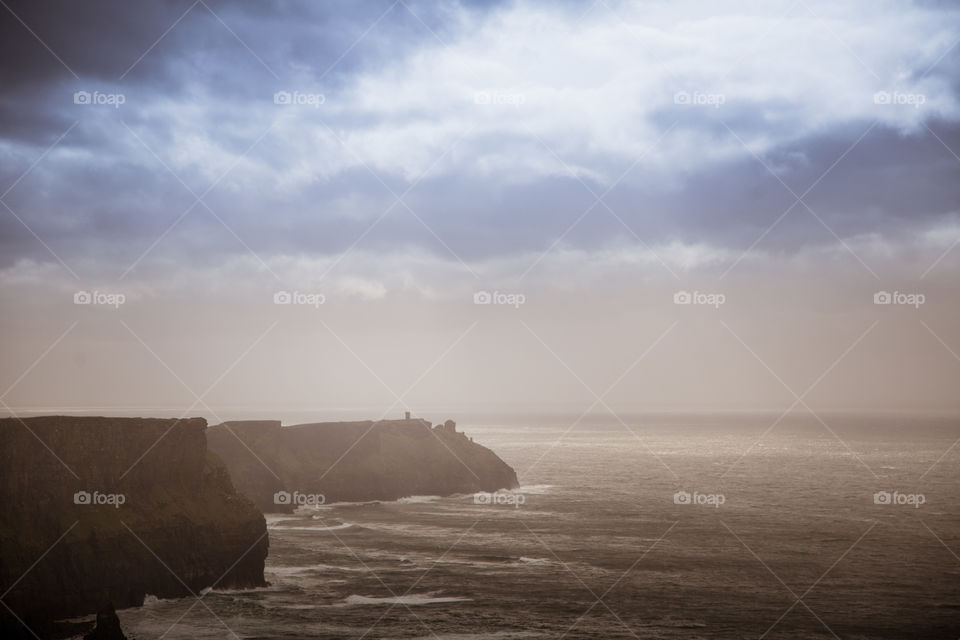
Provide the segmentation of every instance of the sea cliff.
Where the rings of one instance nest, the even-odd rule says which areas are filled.
[[[322,495],[327,502],[348,501],[392,500],[411,495],[447,495],[518,487],[516,472],[491,450],[476,443],[457,430],[452,420],[435,427],[425,420],[407,420],[314,423],[283,427],[279,421],[252,421],[228,422],[208,429],[209,446],[224,460],[237,487],[249,496],[263,512],[289,512],[297,506],[295,492],[302,496]],[[290,500],[284,503],[283,492],[290,495]]]
[[[209,586],[241,588],[265,585],[263,571],[268,545],[264,518],[247,498],[235,490],[224,464],[207,447],[205,420],[198,418],[176,420],[160,419],[51,416],[0,420],[0,505],[0,587],[6,607],[0,609],[0,634],[4,637],[32,636],[23,625],[41,634],[54,619],[95,613],[107,604],[120,608],[141,605],[147,593],[163,598],[189,596]]]

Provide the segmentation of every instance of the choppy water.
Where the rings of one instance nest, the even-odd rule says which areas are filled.
[[[960,434],[955,423],[901,420],[876,424],[865,418],[829,419],[830,430],[815,421],[785,422],[755,444],[770,422],[730,418],[659,422],[627,421],[634,434],[616,422],[581,424],[557,442],[574,418],[462,427],[516,468],[524,487],[505,504],[475,504],[474,496],[418,497],[397,502],[329,505],[313,513],[269,518],[271,544],[267,575],[271,587],[247,591],[209,591],[202,599],[152,600],[144,607],[119,612],[125,631],[137,638],[533,638],[960,638],[960,446],[950,449]],[[903,504],[875,504],[876,491],[886,491]]]

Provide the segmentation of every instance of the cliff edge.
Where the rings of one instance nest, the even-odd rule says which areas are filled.
[[[222,462],[206,448],[206,420],[195,418],[182,420],[54,416],[0,420],[0,451],[4,452],[0,473],[0,591],[8,608],[0,609],[0,636],[33,636],[23,625],[40,634],[54,619],[93,614],[109,603],[119,608],[142,605],[146,593],[163,598],[188,596],[210,586],[240,588],[264,585],[263,568],[268,548],[265,521],[251,501],[236,491]]]
[[[516,472],[491,450],[476,443],[457,430],[452,420],[435,427],[423,419],[401,420],[316,423],[282,427],[279,421],[250,421],[228,422],[208,428],[208,445],[224,460],[238,489],[246,493],[263,512],[288,512],[297,507],[295,492],[304,495],[321,494],[327,502],[392,500],[411,495],[447,495],[518,487]],[[290,502],[274,499],[278,491],[290,494]]]

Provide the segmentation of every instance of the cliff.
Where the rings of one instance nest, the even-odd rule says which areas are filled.
[[[268,544],[264,518],[247,498],[236,491],[222,462],[207,449],[205,420],[197,418],[181,420],[53,416],[0,420],[0,505],[0,590],[5,604],[31,628],[41,634],[51,620],[94,613],[110,603],[118,608],[141,605],[146,593],[163,598],[187,596],[209,586],[248,587],[264,585],[263,570]],[[0,637],[31,636],[6,608],[0,608]]]
[[[409,495],[447,495],[518,487],[516,472],[489,449],[473,442],[462,433],[456,432],[452,421],[433,428],[426,420],[414,420],[320,423],[281,427],[280,421],[256,421],[228,422],[208,429],[209,446],[225,461],[237,488],[249,496],[263,512],[289,512],[297,506],[293,498],[289,504],[276,504],[274,494],[280,491],[303,494],[322,494],[327,502],[348,501],[392,500]]]

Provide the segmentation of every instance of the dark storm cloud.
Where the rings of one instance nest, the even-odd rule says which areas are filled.
[[[158,2],[133,3],[97,0],[79,3],[62,0],[40,3],[19,0],[5,3],[7,7],[0,22],[0,51],[11,64],[4,65],[0,77],[7,87],[46,83],[71,71],[82,77],[111,81],[124,75],[169,87],[181,84],[182,78],[164,76],[173,58],[200,60],[199,55],[228,54],[235,66],[245,66],[245,61],[236,59],[241,46],[229,31],[233,30],[245,43],[261,45],[253,52],[278,73],[302,63],[316,64],[318,73],[335,60],[378,16],[382,49],[366,47],[338,66],[341,74],[361,66],[368,57],[403,51],[404,42],[390,36],[404,36],[409,46],[430,35],[413,27],[418,19],[394,2],[324,2],[234,3],[223,0],[165,0]],[[238,48],[217,52],[215,47],[233,42]],[[435,29],[443,31],[442,25],[432,21]],[[419,3],[411,2],[408,6],[419,9]]]
[[[4,200],[59,253],[84,252],[78,244],[78,233],[95,254],[116,253],[119,246],[134,251],[138,240],[149,240],[175,220],[195,199],[120,123],[162,142],[172,140],[179,122],[151,116],[139,110],[161,101],[179,100],[196,84],[234,108],[248,100],[260,100],[292,82],[289,75],[302,69],[329,88],[371,62],[397,55],[434,35],[418,22],[423,19],[434,31],[445,34],[441,10],[412,1],[407,9],[394,2],[237,4],[217,0],[195,1],[142,2],[10,2],[0,12],[0,81],[5,89],[0,97],[0,135],[4,141],[2,170],[3,188],[11,186],[52,143],[70,130],[51,156]],[[124,93],[124,112],[115,114],[109,127],[77,110],[71,99],[74,90]],[[30,231],[5,211],[0,217],[5,265],[21,256],[45,257]],[[252,141],[237,138],[228,126],[214,133],[218,142],[239,155]],[[372,31],[361,46],[353,46],[368,28]],[[59,162],[57,152],[75,154],[74,158]],[[199,193],[209,185],[195,182],[191,186]]]
[[[1,135],[40,142],[60,134],[56,127],[71,120],[57,93],[63,85],[143,87],[142,93],[175,96],[192,82],[202,82],[233,97],[254,94],[258,87],[276,85],[294,69],[304,65],[318,77],[329,69],[327,83],[388,55],[397,55],[431,34],[417,27],[418,19],[392,2],[338,3],[232,3],[221,0],[169,0],[140,3],[108,1],[74,2],[66,0],[38,3],[25,0],[8,2],[0,14],[0,52],[5,62],[0,68],[4,97],[0,105]],[[353,42],[381,16],[376,36],[338,61]]]

